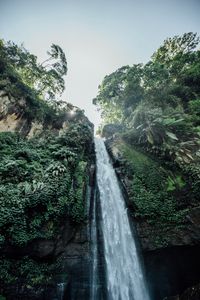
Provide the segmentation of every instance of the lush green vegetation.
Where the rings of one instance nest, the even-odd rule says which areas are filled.
[[[10,284],[16,284],[32,287],[30,286],[48,283],[61,268],[60,260],[52,254],[50,259],[43,260],[30,254],[28,250],[35,241],[48,240],[56,241],[67,220],[76,226],[85,221],[85,200],[86,186],[88,182],[88,163],[90,159],[90,148],[93,137],[92,131],[81,110],[67,103],[60,101],[58,97],[64,90],[64,81],[63,77],[67,71],[67,64],[63,50],[58,46],[53,44],[46,60],[42,63],[37,63],[37,57],[31,54],[21,46],[20,47],[11,42],[7,43],[0,41],[0,90],[11,99],[13,107],[22,109],[23,118],[30,123],[35,120],[43,124],[43,131],[39,134],[30,139],[13,132],[0,132],[0,259],[0,283],[1,287]],[[20,108],[20,99],[25,100],[26,104]],[[68,113],[74,108],[73,117]],[[62,129],[64,120],[67,128]],[[8,110],[8,114],[13,113]],[[2,118],[7,116],[2,114]]]
[[[186,182],[182,174],[177,170],[172,172],[165,164],[161,165],[161,163],[144,154],[125,143],[121,141],[120,148],[126,161],[126,171],[131,181],[131,186],[129,194],[135,217],[140,218],[144,218],[159,229],[164,229],[165,231],[169,229],[182,224],[184,220],[184,217],[188,210],[188,203],[183,204],[177,202],[176,195],[177,192],[184,193]]]
[[[180,36],[166,39],[163,44],[153,55],[148,63],[122,67],[113,73],[105,77],[99,88],[99,93],[93,101],[101,111],[104,124],[114,123],[124,128],[120,136],[124,143],[123,150],[124,156],[128,162],[126,166],[128,175],[133,174],[130,196],[133,202],[135,216],[142,217],[155,225],[163,227],[181,224],[186,207],[198,205],[200,186],[200,152],[199,148],[200,142],[200,115],[199,111],[200,97],[200,52],[198,47],[200,39],[194,33],[187,33]],[[184,189],[190,189],[190,198],[181,196]],[[131,172],[127,169],[131,167]],[[149,156],[153,158],[151,161]]]
[[[48,57],[43,63],[39,63],[36,56],[32,54],[23,47],[23,45],[19,46],[12,42],[7,42],[7,43],[0,39],[0,57],[1,59],[0,64],[3,68],[6,64],[7,72],[13,75],[13,81],[16,76],[27,86],[34,89],[35,94],[41,97],[49,100],[53,100],[57,99],[58,95],[61,95],[65,88],[65,84],[63,76],[67,75],[67,63],[65,55],[63,51],[60,46],[53,44],[51,45],[51,49],[47,53]],[[21,83],[15,81],[14,88]],[[6,74],[4,71],[4,78],[6,81]]]
[[[169,245],[172,239],[176,239],[181,230],[185,230],[188,227],[187,216],[192,208],[199,206],[200,175],[199,163],[192,163],[181,168],[169,161],[156,157],[152,153],[148,153],[143,149],[137,145],[131,144],[125,140],[123,134],[119,139],[119,134],[117,139],[113,140],[114,146],[118,148],[120,154],[123,159],[120,164],[122,179],[125,175],[128,195],[128,204],[131,214],[143,228],[145,230],[144,235],[148,236],[149,245],[156,247],[161,247]]]
[[[61,226],[68,217],[73,222],[78,223],[84,220],[84,187],[87,183],[87,171],[88,155],[87,151],[92,137],[88,126],[71,124],[63,134],[57,137],[50,133],[45,139],[39,137],[28,140],[24,139],[17,134],[11,133],[0,133],[0,155],[1,157],[0,168],[0,245],[1,251],[9,246],[24,247],[37,238],[48,239],[54,238],[59,234]],[[2,271],[9,265],[9,261],[2,260],[0,279],[10,279],[8,270]],[[19,270],[15,267],[16,275]],[[31,276],[31,267],[28,276]],[[33,269],[34,274],[35,276],[35,267]]]
[[[73,107],[72,105],[61,100],[60,97],[65,87],[64,77],[67,72],[67,64],[65,55],[62,49],[58,46],[53,44],[47,58],[44,63],[37,63],[37,57],[26,50],[23,46],[19,46],[11,42],[6,43],[2,40],[0,40],[0,91],[1,91],[10,98],[14,98],[15,106],[23,99],[26,103],[23,108],[23,117],[31,124],[32,121],[37,121],[41,123],[46,127],[49,125],[60,128],[66,115]],[[77,114],[83,112],[77,109]]]
[[[104,123],[115,123],[124,125],[124,138],[131,144],[135,144],[156,155],[171,160],[179,165],[189,164],[200,159],[200,153],[199,149],[200,121],[199,107],[200,101],[200,51],[196,49],[199,44],[199,37],[195,34],[191,33],[187,33],[182,36],[176,36],[165,40],[163,45],[154,53],[150,61],[144,65],[140,64],[122,67],[115,72],[105,77],[99,88],[99,92],[97,96],[93,101],[100,109],[103,117]]]

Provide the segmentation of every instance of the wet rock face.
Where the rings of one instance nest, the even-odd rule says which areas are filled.
[[[91,265],[90,256],[90,244],[89,229],[87,221],[84,226],[82,226],[77,232],[74,237],[67,246],[62,256],[63,260],[63,268],[69,276],[68,286],[66,287],[64,295],[64,299],[68,299],[72,300],[79,299],[89,299],[89,294],[90,288],[89,290],[90,278],[90,263]]]
[[[10,286],[9,285],[8,296],[6,296],[6,300],[60,300],[60,293],[58,287],[55,285],[54,284],[41,287],[42,286],[35,286],[35,288],[34,289],[28,286],[29,287],[24,286],[22,290],[20,287],[20,283],[19,286],[19,288],[17,288],[17,295],[16,292],[16,285]]]
[[[64,283],[65,285],[63,293],[65,295],[64,299],[88,299],[89,287],[90,265],[90,252],[89,243],[90,245],[88,230],[88,224],[86,223],[78,227],[66,222],[65,227],[61,231],[60,235],[54,240],[36,240],[26,247],[17,249],[15,248],[7,248],[7,253],[10,257],[18,259],[26,255],[40,261],[52,261],[56,257],[60,257],[63,262],[61,274],[55,274],[55,277],[52,283],[45,285],[40,285],[32,287],[27,286],[27,283],[23,283],[20,278],[18,283],[7,286],[9,287],[4,287],[4,293],[6,294],[7,300],[60,300],[59,291],[59,286],[60,282]],[[67,279],[60,279],[61,276]]]
[[[22,258],[22,257],[27,255],[32,258],[38,260],[36,259],[41,259],[46,260],[50,258],[54,258],[65,251],[66,247],[70,247],[70,242],[78,233],[80,229],[69,221],[70,220],[66,220],[65,223],[61,229],[60,227],[60,233],[53,239],[36,239],[32,241],[24,247],[18,247],[10,245],[6,246],[6,247],[1,249],[0,253],[1,255],[5,255],[12,258]]]
[[[180,295],[169,297],[165,297],[164,300],[199,300],[200,298],[200,284],[198,284],[196,285],[191,287],[187,289]]]
[[[106,278],[106,267],[104,255],[103,237],[102,226],[101,228],[102,217],[99,194],[94,184],[91,192],[90,205],[89,222],[79,231],[74,239],[73,239],[70,244],[68,248],[67,246],[64,255],[65,266],[69,271],[70,275],[68,287],[66,289],[64,296],[64,300],[88,300],[91,298],[92,282],[92,268],[93,264],[92,247],[91,249],[92,241],[91,226],[93,209],[92,211],[93,203],[96,199],[96,204],[97,234],[97,270],[96,268],[97,276],[97,291],[96,295],[95,300],[107,299]]]
[[[180,296],[180,298],[178,299],[183,300],[199,300],[200,298],[200,284],[197,285],[189,288]]]
[[[177,228],[176,226],[173,228],[167,230],[167,235],[170,236],[170,241],[169,239],[168,245],[169,247],[176,246],[191,246],[195,245],[200,244],[200,207],[194,207],[189,210],[186,216],[185,221],[185,226]],[[140,237],[140,239],[142,247],[145,251],[149,250],[149,251],[157,249],[157,248],[154,241],[156,237],[156,230],[154,230],[150,224],[144,220],[138,220],[137,223],[137,228],[138,234]]]
[[[200,246],[183,246],[179,247],[164,248],[156,251],[149,251],[144,253],[144,259],[147,275],[150,290],[154,300],[161,300],[165,297],[173,296],[178,294],[182,294],[185,289],[198,283],[200,276],[200,260],[199,256],[200,250]]]

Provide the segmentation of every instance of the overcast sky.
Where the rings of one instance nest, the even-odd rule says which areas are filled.
[[[0,28],[1,38],[19,43],[24,43],[25,48],[43,60],[46,53],[52,43],[60,45],[66,54],[68,65],[68,74],[66,78],[66,91],[62,98],[83,109],[92,122],[97,123],[98,119],[91,101],[97,94],[98,87],[105,75],[109,74],[124,65],[143,62],[147,62],[153,53],[167,37],[191,31],[200,33],[200,0],[92,0],[0,0]]]

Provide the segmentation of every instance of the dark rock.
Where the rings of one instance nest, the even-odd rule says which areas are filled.
[[[27,255],[35,259],[43,259],[45,260],[49,258],[54,258],[65,251],[66,246],[73,237],[77,234],[78,234],[78,227],[73,224],[68,220],[66,219],[64,226],[60,229],[60,233],[53,239],[37,239],[33,240],[23,247],[18,247],[10,245],[8,245],[4,248],[1,249],[0,253],[1,255],[5,255],[12,258],[20,258]]]
[[[89,185],[92,187],[96,186],[95,185],[95,174],[96,168],[95,164],[92,164],[89,170],[89,176],[90,174],[89,179],[90,177]]]
[[[197,285],[189,288],[180,296],[180,300],[199,300],[200,298],[200,284]]]
[[[144,253],[144,259],[147,278],[152,295],[154,300],[160,300],[166,297],[175,295],[180,294],[187,288],[198,283],[200,276],[200,259],[199,255],[200,251],[200,246],[199,245],[195,246],[181,246],[177,247],[165,248],[159,250],[149,251]]]
[[[35,246],[35,250],[33,250],[34,256],[38,257],[39,258],[45,258],[51,256],[53,254],[55,246],[55,244],[53,240],[41,240],[43,241],[39,241]]]
[[[57,135],[63,130],[72,122],[83,124],[89,127],[93,133],[94,129],[94,126],[83,113],[85,112],[69,103],[65,103],[66,107],[69,111],[63,110],[63,113],[61,117],[50,121],[46,118],[42,121],[37,119],[37,117],[33,115],[28,115],[25,111],[31,110],[30,105],[29,99],[25,96],[17,97],[3,90],[0,90],[0,132],[17,132],[24,136],[31,138],[36,134],[40,133],[44,134],[45,129],[50,130]],[[73,115],[69,112],[73,110]]]
[[[162,300],[199,300],[200,298],[200,284],[197,284],[197,285],[190,287],[187,289],[180,295],[170,297],[166,297]]]
[[[200,244],[200,207],[189,208],[186,218],[184,226],[179,227],[167,228],[166,233],[168,240],[168,247],[175,246],[182,246],[180,245],[190,246]],[[140,238],[142,247],[145,251],[148,250],[154,250],[161,247],[162,249],[162,243],[156,246],[155,241],[159,231],[159,228],[154,227],[143,219],[136,220],[137,224],[137,228],[138,234]]]
[[[177,295],[175,296],[170,297],[166,297],[162,300],[180,300],[179,296]]]

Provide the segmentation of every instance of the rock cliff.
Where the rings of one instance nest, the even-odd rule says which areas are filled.
[[[29,96],[22,90],[18,89],[18,95],[15,95],[15,91],[9,90],[8,92],[6,86],[0,86],[0,132],[17,132],[21,134],[30,138],[40,133],[45,130],[58,131],[58,133],[63,130],[72,122],[87,124],[93,132],[93,124],[88,120],[83,111],[76,107],[68,103],[62,102],[65,107],[61,108],[57,105],[57,109],[49,104],[43,101],[39,101],[35,99],[30,100]],[[5,84],[10,84],[9,80]],[[28,89],[29,93],[31,91]]]
[[[65,299],[88,299],[89,284],[90,246],[89,219],[90,202],[93,196],[94,176],[94,167],[93,124],[88,120],[80,109],[70,104],[53,105],[38,99],[31,95],[31,90],[24,86],[20,86],[15,89],[9,88],[11,82],[8,78],[6,82],[0,84],[0,134],[1,142],[0,149],[3,160],[0,167],[1,189],[5,189],[1,199],[9,209],[9,214],[13,213],[12,220],[2,220],[0,226],[1,243],[0,248],[0,254],[2,260],[0,282],[0,293],[8,299],[60,299],[60,292]],[[9,189],[14,201],[24,201],[23,204],[11,202],[7,204]],[[23,221],[25,225],[21,224],[20,217]],[[18,210],[19,206],[22,211]]]
[[[106,145],[113,161],[114,166],[122,186],[130,213],[130,217],[133,221],[136,227],[140,243],[140,247],[143,254],[147,277],[153,298],[159,300],[165,297],[183,293],[184,290],[199,282],[200,274],[200,262],[198,253],[200,249],[200,209],[199,202],[194,199],[192,188],[190,184],[187,175],[180,170],[175,169],[156,158],[145,153],[140,149],[131,144],[131,146],[117,134],[109,137],[106,141]],[[174,183],[173,188],[169,183],[169,178],[181,178],[184,182],[179,185]],[[198,299],[199,296],[197,288],[195,294]],[[138,205],[142,200],[142,208]],[[186,296],[181,296],[180,299],[185,299]],[[189,290],[183,294],[189,294]],[[138,194],[141,198],[138,201]],[[136,188],[136,194],[133,192]]]

